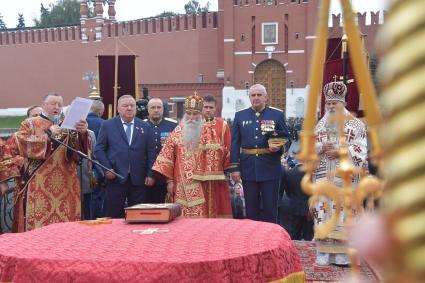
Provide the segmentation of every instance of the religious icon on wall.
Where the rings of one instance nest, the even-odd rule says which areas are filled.
[[[263,34],[262,40],[262,44],[277,44],[278,42],[277,34],[278,32],[278,24],[276,23],[263,23],[262,26],[262,36]]]

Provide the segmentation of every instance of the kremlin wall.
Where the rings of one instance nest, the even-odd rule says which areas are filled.
[[[234,112],[249,105],[246,88],[257,82],[265,84],[268,90],[270,104],[285,110],[288,118],[302,115],[308,86],[308,71],[313,45],[319,0],[218,0],[218,11],[191,15],[181,15],[172,17],[139,19],[123,22],[116,22],[115,0],[108,0],[105,6],[101,0],[95,2],[94,18],[88,18],[88,8],[84,0],[80,3],[81,25],[72,26],[0,32],[0,84],[1,108],[22,107],[40,103],[41,97],[50,92],[56,92],[64,96],[65,104],[69,104],[75,96],[88,97],[90,83],[82,78],[87,71],[97,73],[97,55],[114,55],[117,46],[119,55],[136,55],[139,98],[143,87],[148,87],[150,96],[163,98],[172,105],[171,117],[181,117],[183,98],[196,91],[201,95],[211,94],[217,97],[220,112],[224,118],[233,118]],[[358,23],[365,38],[365,45],[369,54],[375,54],[374,40],[383,17],[382,12],[357,14]],[[341,37],[340,15],[333,15],[329,29],[330,37]]]

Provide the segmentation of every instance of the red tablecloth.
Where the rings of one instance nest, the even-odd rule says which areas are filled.
[[[114,220],[112,224],[92,225],[83,225],[76,222],[54,224],[25,233],[15,234],[7,234],[0,236],[0,281],[28,282],[182,282],[265,282],[284,278],[303,271],[298,254],[287,233],[278,225],[247,220],[217,219],[186,219],[180,218],[168,224],[147,224],[129,225],[120,220]],[[150,228],[159,228],[163,230],[152,234],[137,234],[132,230],[144,230]]]

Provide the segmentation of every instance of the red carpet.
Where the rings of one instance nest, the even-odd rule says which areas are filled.
[[[340,267],[333,265],[323,267],[315,265],[315,243],[308,241],[293,241],[294,245],[298,249],[301,260],[302,265],[306,276],[306,282],[341,282],[344,278],[348,278],[350,275],[350,268]],[[360,267],[360,274],[362,278],[361,282],[379,282],[378,278],[372,269],[363,261]]]

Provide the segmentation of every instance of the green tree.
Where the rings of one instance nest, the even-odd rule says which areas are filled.
[[[59,0],[54,4],[49,4],[49,8],[45,8],[41,2],[40,15],[40,19],[34,19],[34,25],[41,28],[46,27],[65,25],[76,25],[80,23],[80,1],[76,0]]]
[[[3,21],[3,17],[0,13],[0,30],[6,30],[7,28],[5,22]]]
[[[185,10],[186,14],[197,14],[203,12],[209,12],[210,2],[207,2],[205,6],[203,7],[202,8],[198,0],[190,0],[189,2],[184,5]]]
[[[162,17],[175,16],[178,14],[170,11],[165,11],[155,16],[156,17]]]
[[[18,23],[16,27],[19,29],[25,28],[25,20],[23,16],[23,14],[18,13]]]

